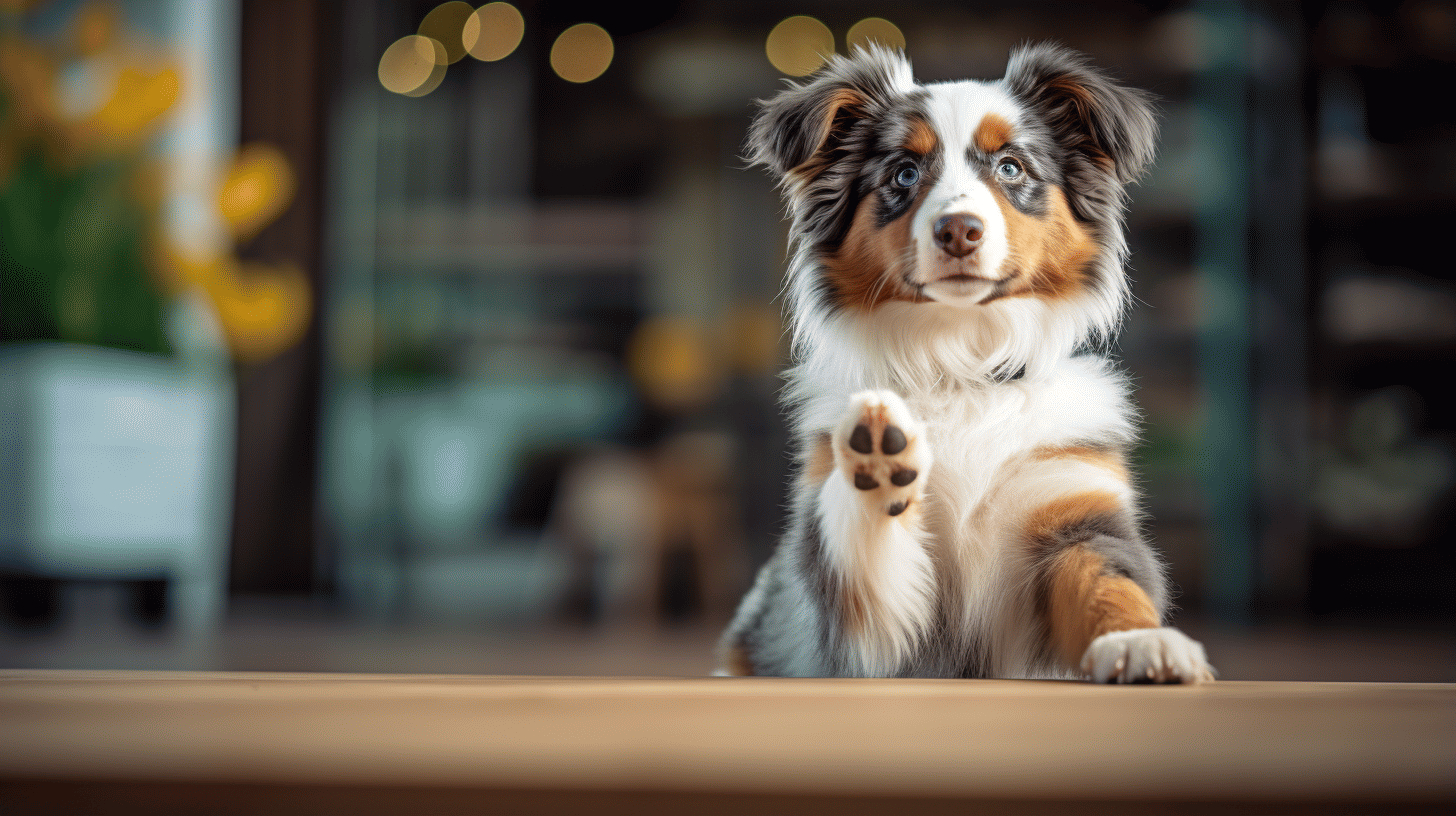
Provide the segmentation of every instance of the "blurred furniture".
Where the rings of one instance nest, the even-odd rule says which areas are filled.
[[[503,528],[504,500],[514,472],[532,451],[549,449],[606,433],[626,410],[626,390],[608,378],[582,378],[568,382],[494,381],[341,391],[328,411],[323,460],[325,516],[338,536],[335,581],[347,605],[375,616],[397,614],[438,621],[477,622],[539,618],[553,597],[561,571],[533,534],[525,536]]]
[[[0,569],[23,575],[68,580],[167,580],[169,615],[184,629],[198,631],[212,626],[222,614],[233,452],[233,393],[230,378],[216,370],[150,354],[56,342],[0,347],[0,543]]]
[[[382,814],[387,813],[1016,813],[1437,813],[1456,803],[1456,685],[1222,682],[1197,687],[1111,686],[1027,681],[795,680],[763,678],[524,678],[402,675],[306,675],[0,671],[0,802],[9,816],[36,813]]]
[[[561,549],[569,571],[564,604],[566,613],[609,624],[677,622],[696,617],[718,626],[729,618],[743,590],[742,535],[736,511],[738,505],[732,469],[734,439],[727,434],[699,431],[674,433],[653,449],[642,451],[608,448],[582,455],[568,466],[561,480],[551,518],[549,539]]]

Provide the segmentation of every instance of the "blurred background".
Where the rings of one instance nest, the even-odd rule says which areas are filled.
[[[779,300],[787,234],[771,179],[740,160],[752,101],[815,69],[823,54],[873,40],[907,49],[920,80],[1000,77],[1010,47],[1026,40],[1059,39],[1160,100],[1163,131],[1158,166],[1135,191],[1129,220],[1137,307],[1115,351],[1136,379],[1146,438],[1137,455],[1150,521],[1180,591],[1176,623],[1201,638],[1228,679],[1456,680],[1456,391],[1456,285],[1447,241],[1456,193],[1456,2],[823,2],[385,2],[381,0],[0,0],[0,666],[600,674],[702,674],[712,667],[712,642],[782,527],[790,458],[776,397],[786,353]]]

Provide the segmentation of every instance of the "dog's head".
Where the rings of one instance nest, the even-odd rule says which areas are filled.
[[[1152,159],[1157,125],[1147,95],[1115,83],[1074,52],[1051,44],[1014,50],[1003,79],[918,85],[904,56],[877,48],[831,59],[819,73],[762,104],[749,136],[750,160],[768,166],[780,179],[790,203],[799,258],[790,274],[796,317],[915,304],[959,310],[966,321],[1008,310],[1079,313],[1080,335],[1111,332],[1127,298],[1122,227],[1125,184],[1137,178]]]

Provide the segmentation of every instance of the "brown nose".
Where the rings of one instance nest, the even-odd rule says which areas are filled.
[[[983,236],[984,225],[980,219],[973,215],[960,213],[942,216],[934,223],[934,236],[936,244],[952,257],[964,257],[973,251],[979,244]]]

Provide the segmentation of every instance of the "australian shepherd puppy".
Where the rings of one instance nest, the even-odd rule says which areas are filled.
[[[875,48],[832,59],[816,75],[763,103],[750,131],[750,157],[779,178],[791,212],[793,249],[787,287],[796,361],[786,379],[799,460],[790,528],[743,601],[721,644],[719,673],[745,675],[1006,678],[1081,676],[1104,682],[1195,682],[1213,677],[1201,645],[1163,623],[1169,593],[1161,562],[1139,533],[1138,500],[1125,460],[1136,430],[1126,379],[1096,348],[1113,334],[1129,297],[1123,219],[1126,187],[1153,158],[1156,124],[1148,96],[1113,82],[1076,53],[1049,44],[1015,50],[1001,80],[917,84],[903,55]]]

